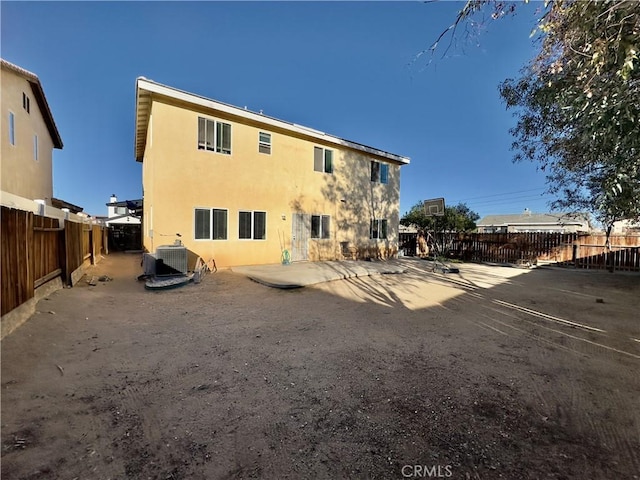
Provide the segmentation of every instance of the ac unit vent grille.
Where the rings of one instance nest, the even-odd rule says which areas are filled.
[[[168,275],[178,273],[186,274],[188,270],[187,263],[187,249],[183,246],[161,246],[156,249],[156,257],[158,261],[162,261],[163,266],[157,265],[156,275]]]

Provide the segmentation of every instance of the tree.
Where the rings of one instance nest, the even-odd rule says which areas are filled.
[[[551,207],[575,211],[588,210],[609,227],[619,219],[640,219],[640,72],[638,61],[640,46],[640,3],[635,0],[558,0],[546,2],[540,11],[536,36],[540,46],[539,54],[522,69],[520,78],[506,80],[498,87],[501,97],[517,118],[517,124],[511,131],[513,137],[514,161],[533,161],[547,174],[548,190],[560,198]],[[432,48],[433,52],[441,38],[484,9],[491,9],[494,19],[513,12],[517,4],[488,0],[474,0],[467,3],[454,22],[438,39]]]
[[[425,214],[423,202],[419,202],[410,209],[400,220],[401,224],[407,226],[415,226],[425,235],[432,234],[432,241],[439,243],[437,246],[441,253],[446,253],[454,238],[458,233],[469,232],[476,228],[476,221],[480,218],[478,214],[470,209],[466,204],[460,203],[452,207],[445,207],[445,212],[443,216],[430,217]]]
[[[478,214],[470,209],[466,204],[460,203],[452,207],[445,207],[445,212],[443,216],[430,217],[425,214],[423,202],[419,202],[410,209],[400,220],[401,224],[407,226],[413,225],[426,231],[468,232],[476,228],[475,221],[480,218]]]

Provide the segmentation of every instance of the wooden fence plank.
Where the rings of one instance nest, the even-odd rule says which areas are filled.
[[[573,233],[569,234],[557,233],[542,233],[529,232],[525,233],[459,234],[450,241],[450,252],[456,257],[469,261],[504,263],[512,264],[524,261],[534,262],[542,260],[555,262],[559,265],[590,269],[610,269],[626,271],[640,271],[640,235],[614,235],[610,237],[611,254],[607,255],[605,246],[606,236],[599,234],[594,235]],[[446,240],[443,236],[436,240],[441,243]]]
[[[103,241],[105,237],[106,227],[65,221],[37,215],[30,212],[2,206],[0,213],[0,239],[1,243],[0,266],[0,311],[3,316],[35,296],[35,289],[62,274],[65,283],[70,283],[72,273],[82,266],[86,253],[95,263],[101,254],[107,254]],[[92,245],[96,247],[92,256]]]

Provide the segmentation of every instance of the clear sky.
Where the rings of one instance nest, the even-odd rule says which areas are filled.
[[[134,160],[135,80],[139,75],[167,85],[306,126],[411,158],[411,164],[401,169],[401,215],[420,200],[443,196],[449,205],[464,201],[479,214],[520,213],[525,207],[537,212],[548,211],[544,177],[533,164],[513,164],[509,128],[516,122],[499,98],[497,87],[503,79],[515,76],[536,51],[529,35],[535,23],[535,4],[522,5],[515,16],[494,22],[490,21],[478,37],[461,34],[444,59],[442,48],[431,65],[426,65],[429,56],[416,57],[453,21],[463,2],[189,2],[1,2],[1,56],[39,76],[65,146],[63,150],[54,150],[54,196],[81,206],[92,215],[106,215],[106,203],[113,192],[122,200],[142,197],[141,165]]]

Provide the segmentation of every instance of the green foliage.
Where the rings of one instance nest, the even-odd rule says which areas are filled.
[[[479,215],[471,210],[466,204],[462,203],[452,207],[445,207],[445,215],[438,217],[429,217],[425,215],[423,202],[420,202],[415,205],[401,218],[400,223],[406,226],[414,225],[419,228],[425,231],[440,232],[467,232],[475,229]]]
[[[593,210],[600,221],[608,225],[622,218],[640,218],[640,76],[637,53],[640,46],[640,3],[633,1],[591,1],[558,1],[551,3],[539,24],[542,45],[539,55],[523,70],[520,79],[507,79],[498,89],[508,108],[515,110],[519,122],[512,130],[516,161],[527,160],[536,162],[547,175],[550,192],[561,196],[554,206],[559,209]]]
[[[534,161],[547,175],[549,191],[560,198],[551,206],[555,209],[594,212],[599,220],[608,225],[619,219],[640,219],[640,67],[638,56],[640,49],[640,2],[633,0],[555,0],[536,5],[539,18],[536,34],[541,50],[521,72],[520,78],[505,80],[499,87],[501,96],[518,120],[511,132],[514,138],[515,161]],[[486,9],[490,9],[494,19],[513,12],[520,4],[490,0],[474,0],[467,3],[447,32]]]

